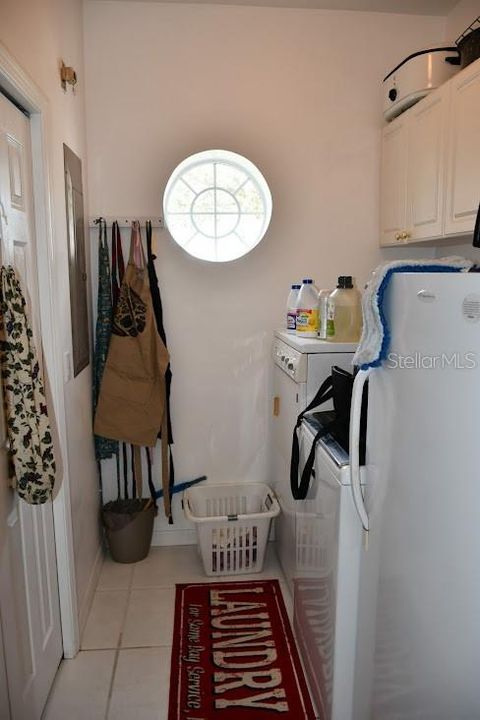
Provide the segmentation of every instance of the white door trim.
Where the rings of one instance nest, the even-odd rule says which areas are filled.
[[[57,288],[55,268],[53,217],[52,210],[50,149],[48,140],[49,114],[48,101],[37,86],[12,57],[5,47],[0,42],[0,87],[30,113],[33,177],[35,227],[41,326],[46,364],[48,369],[56,416],[62,457],[63,475],[59,491],[54,500],[53,505],[59,591],[64,657],[73,658],[79,650],[80,641],[75,574],[68,465],[66,454],[67,447],[65,401],[62,369],[59,360],[62,356],[56,329],[54,306]]]

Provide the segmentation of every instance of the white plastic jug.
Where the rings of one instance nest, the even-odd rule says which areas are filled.
[[[296,324],[297,304],[298,296],[301,286],[300,284],[292,284],[290,292],[287,299],[287,305],[286,316],[287,314],[286,326],[287,332],[291,334],[295,334],[296,330]]]
[[[315,286],[311,278],[304,279],[298,295],[297,303],[296,326],[296,334],[306,338],[318,338],[319,322],[318,289]]]

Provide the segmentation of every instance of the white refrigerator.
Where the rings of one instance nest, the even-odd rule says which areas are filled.
[[[390,355],[381,367],[357,374],[352,401],[351,432],[351,478],[358,523],[363,524],[353,707],[353,720],[478,720],[480,716],[480,274],[455,273],[407,273],[394,275],[385,294],[385,317],[391,334]],[[362,385],[368,375],[369,387],[365,489],[360,488],[358,473],[358,423]]]

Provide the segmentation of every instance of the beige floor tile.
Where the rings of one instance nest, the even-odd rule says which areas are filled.
[[[82,650],[75,660],[63,661],[43,720],[105,720],[109,689],[114,663],[115,652],[102,648],[116,648],[120,634],[121,645],[107,720],[166,720],[168,709],[170,659],[174,614],[175,583],[256,580],[274,578],[279,579],[290,620],[293,604],[272,544],[267,549],[263,572],[246,575],[235,575],[218,578],[206,576],[196,546],[153,548],[145,561],[132,565],[115,564],[110,558],[105,561],[83,637]]]
[[[195,545],[187,546],[163,547],[152,548],[147,558],[135,565],[134,569],[132,586],[136,588],[141,587],[172,587],[175,583],[201,581],[205,579],[202,562]]]
[[[133,573],[134,564],[119,563],[115,562],[109,557],[107,556],[104,561],[101,571],[97,588],[99,590],[128,589],[130,584]]]
[[[168,713],[169,683],[170,669],[170,648],[142,648],[120,650],[108,716],[108,720],[162,720],[166,720]]]
[[[214,577],[207,577],[204,571],[202,561],[196,545],[161,548],[153,548],[145,560],[135,565],[134,570],[132,586],[136,588],[145,587],[172,587],[177,583],[210,582],[219,581],[250,580],[268,578],[285,579],[271,543],[267,548],[263,572],[241,575],[233,575]]]
[[[121,642],[121,647],[143,647],[166,646],[171,645],[173,628],[175,588],[138,588],[132,589],[127,612],[127,616]]]
[[[115,655],[115,651],[82,651],[72,660],[63,660],[54,684],[50,698],[43,716],[44,720],[104,720],[106,711]]]
[[[83,634],[81,648],[85,650],[117,648],[121,630],[123,624],[128,596],[128,590],[105,590],[96,592]]]

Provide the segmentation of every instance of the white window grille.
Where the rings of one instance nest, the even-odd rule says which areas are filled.
[[[225,262],[237,259],[251,251],[262,239],[269,225],[272,211],[272,197],[268,186],[262,174],[254,164],[244,157],[233,152],[221,150],[209,150],[190,156],[176,167],[167,184],[164,195],[164,213],[165,223],[174,240],[187,252],[195,257],[212,262]]]

